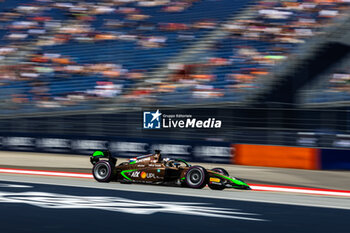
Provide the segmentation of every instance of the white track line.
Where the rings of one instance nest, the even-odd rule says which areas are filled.
[[[264,185],[251,184],[250,186],[253,191],[266,191],[281,192],[298,193],[302,194],[321,195],[335,196],[344,197],[350,197],[350,191],[336,190],[330,190],[316,189],[293,187],[274,186]],[[93,179],[93,175],[86,173],[60,172],[54,171],[29,170],[23,169],[18,169],[0,168],[0,173],[20,174],[27,175],[39,175],[48,176],[63,177],[78,178],[82,178]]]
[[[213,191],[208,193],[209,190],[203,190],[204,192],[197,190],[198,192],[187,193],[174,191],[174,187],[170,187],[170,189],[163,187],[156,187],[157,191],[153,189],[145,190],[146,185],[132,186],[131,189],[129,185],[117,184],[110,184],[91,182],[80,180],[71,180],[67,179],[58,181],[54,179],[39,180],[33,179],[22,179],[27,177],[14,177],[6,176],[5,178],[0,176],[0,181],[9,182],[18,182],[32,184],[57,185],[71,187],[87,188],[112,190],[137,192],[168,195],[183,196],[203,198],[208,198],[228,200],[241,201],[276,204],[291,205],[311,207],[329,208],[350,210],[350,205],[348,199],[341,200],[341,204],[333,203],[336,197],[330,197],[324,200],[323,196],[304,196],[298,202],[292,194],[291,198],[285,195],[279,196],[275,196],[273,193],[261,193],[264,195],[258,195],[254,192],[248,193],[244,191],[240,192],[220,192]],[[197,191],[186,189],[176,188],[176,190]],[[222,194],[227,194],[229,193],[233,195],[228,195],[222,196]],[[251,194],[255,194],[252,198]],[[274,195],[273,198],[269,195]],[[277,191],[275,194],[279,194]]]
[[[288,192],[305,194],[324,195],[336,196],[349,197],[350,197],[350,191],[348,192],[337,190],[332,191],[328,190],[316,190],[305,188],[296,188],[290,187],[292,188],[280,187],[268,187],[256,185],[251,185],[252,190],[261,191],[265,191],[284,192]]]
[[[29,170],[19,169],[21,170],[16,169],[12,169],[0,168],[0,173],[22,174],[29,175],[38,175],[51,176],[64,177],[83,178],[88,178],[92,179],[94,177],[90,174],[81,173],[63,172],[43,171],[35,170]]]

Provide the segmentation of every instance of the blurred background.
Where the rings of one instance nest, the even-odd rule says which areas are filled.
[[[0,5],[0,130],[2,150],[87,154],[96,149],[108,149],[120,156],[130,156],[149,152],[155,148],[164,148],[163,153],[196,161],[214,162],[315,169],[350,169],[350,157],[347,150],[350,146],[350,46],[350,0],[121,0],[10,0],[1,0]],[[142,113],[144,109],[159,109],[176,113],[196,114],[205,118],[212,117],[224,121],[221,129],[142,130]],[[266,150],[290,153],[280,149],[286,146],[298,148],[294,154],[255,161],[243,158],[254,156],[261,148],[245,150],[245,145],[272,145],[277,146]],[[300,165],[295,160],[295,153],[308,163]],[[275,163],[269,160],[284,160]],[[308,153],[316,154],[316,159]]]

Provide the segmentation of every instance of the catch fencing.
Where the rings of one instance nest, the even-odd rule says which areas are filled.
[[[71,113],[47,115],[14,115],[10,118],[6,117],[0,118],[0,150],[8,150],[84,154],[88,154],[97,149],[109,149],[114,154],[121,157],[127,157],[150,153],[157,149],[161,149],[164,155],[176,158],[182,158],[190,161],[224,163],[241,163],[235,160],[237,145],[272,145],[305,148],[318,148],[324,150],[323,152],[312,152],[310,165],[300,166],[300,168],[310,168],[314,169],[323,168],[338,169],[337,160],[332,160],[331,153],[343,153],[338,156],[343,162],[341,167],[348,169],[349,165],[343,166],[349,160],[347,155],[350,148],[349,110],[344,108],[322,109],[259,107],[218,106],[211,108],[195,107],[187,108],[167,108],[159,109],[162,114],[177,114],[190,115],[195,118],[204,120],[210,118],[222,121],[221,128],[175,128],[143,129],[143,111],[156,111],[156,108],[149,108],[124,111],[71,112]],[[275,160],[279,157],[268,156],[267,151],[262,157],[266,160]],[[268,165],[281,164],[277,161],[269,163],[263,163]],[[280,151],[288,151],[288,149],[279,148]],[[251,157],[243,161],[253,161]],[[322,160],[322,154],[327,157]],[[326,151],[326,147],[333,152]],[[327,161],[333,162],[331,166]],[[293,165],[282,165],[289,167]]]
[[[155,130],[143,130],[143,111],[156,111],[158,108],[148,108],[125,111],[97,111],[61,113],[56,113],[44,115],[37,114],[27,115],[12,115],[8,117],[0,117],[0,135],[50,135],[63,136],[68,135],[75,138],[86,137],[102,137],[106,138],[113,137],[161,140],[216,141],[235,143],[279,145],[292,146],[336,148],[350,148],[350,113],[348,108],[319,109],[266,107],[266,108],[216,106],[211,108],[196,107],[176,108],[164,108],[159,110],[164,114],[176,114],[191,115],[195,118],[204,120],[210,118],[222,121],[221,128],[180,128],[172,129],[166,128]]]

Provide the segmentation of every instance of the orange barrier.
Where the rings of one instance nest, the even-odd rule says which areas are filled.
[[[235,144],[235,154],[233,158],[233,163],[243,165],[261,166],[274,167],[291,168],[310,169],[319,169],[319,150],[314,148],[303,148],[295,147],[277,146],[259,145],[255,145]]]

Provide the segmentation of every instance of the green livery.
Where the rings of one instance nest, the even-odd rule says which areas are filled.
[[[109,151],[95,151],[90,158],[90,161],[93,165],[93,175],[96,180],[100,182],[118,181],[124,183],[164,184],[169,185],[176,185],[186,187],[199,189],[207,186],[211,189],[216,190],[222,190],[226,188],[244,189],[248,190],[251,188],[245,182],[237,178],[229,176],[228,172],[225,169],[221,168],[206,169],[200,166],[193,166],[184,160],[178,159],[162,158],[160,151],[156,151],[155,154],[143,155],[117,165],[117,160],[113,157]]]

